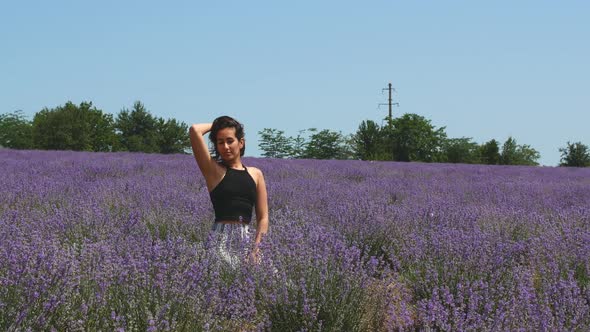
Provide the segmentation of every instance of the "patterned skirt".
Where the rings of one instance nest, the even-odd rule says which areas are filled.
[[[237,267],[242,262],[246,260],[252,248],[252,243],[251,239],[252,235],[248,224],[234,224],[214,223],[211,230],[212,239],[217,253],[221,259],[233,267]]]

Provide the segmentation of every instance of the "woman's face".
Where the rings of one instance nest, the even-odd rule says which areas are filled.
[[[244,139],[238,140],[235,134],[235,128],[231,127],[221,129],[217,132],[216,141],[216,148],[218,153],[225,162],[230,161],[240,157],[240,151],[244,144]]]

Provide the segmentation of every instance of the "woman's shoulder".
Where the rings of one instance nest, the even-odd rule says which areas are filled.
[[[247,169],[251,174],[262,175],[262,171],[258,168],[253,166],[248,166]]]
[[[259,180],[259,179],[263,178],[263,174],[261,170],[259,168],[251,166],[248,166],[247,169],[257,184]]]

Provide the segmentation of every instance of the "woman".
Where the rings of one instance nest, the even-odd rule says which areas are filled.
[[[266,186],[262,172],[254,167],[245,167],[241,160],[245,150],[244,130],[242,124],[228,116],[220,116],[211,123],[192,125],[189,131],[193,152],[199,168],[205,179],[215,213],[215,221],[212,229],[218,240],[218,247],[223,258],[234,266],[240,259],[238,249],[240,242],[249,238],[249,224],[251,220],[253,207],[255,206],[257,219],[254,246],[249,258],[255,262],[259,262],[259,251],[258,246],[263,236],[268,230],[268,207]],[[215,154],[211,156],[203,135],[210,132],[209,138],[213,145]]]

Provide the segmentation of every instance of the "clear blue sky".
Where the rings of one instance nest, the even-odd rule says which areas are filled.
[[[446,126],[449,137],[472,137],[478,144],[494,138],[502,142],[511,135],[521,144],[528,144],[541,152],[541,165],[557,165],[560,157],[558,150],[569,140],[590,144],[590,2],[586,1],[341,1],[64,1],[4,1],[0,5],[0,114],[21,109],[30,117],[44,107],[56,107],[70,100],[76,103],[91,101],[102,111],[115,114],[140,99],[154,115],[181,120],[187,123],[209,122],[218,115],[231,115],[245,123],[247,138],[247,155],[259,155],[257,132],[266,127],[281,129],[290,135],[309,127],[338,130],[346,134],[354,132],[362,120],[370,119],[379,122],[387,115],[387,107],[376,108],[388,98],[381,90],[390,81],[397,90],[395,97],[400,104],[393,114],[416,113],[426,117],[437,127]]]

